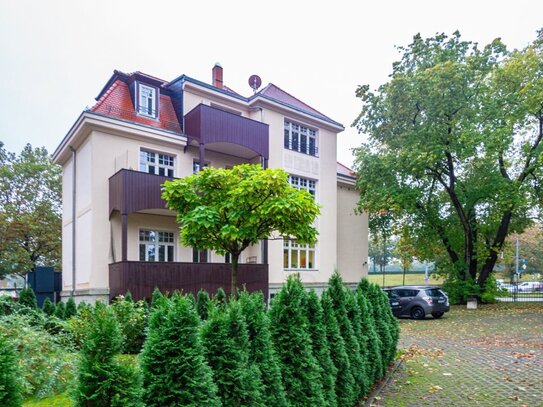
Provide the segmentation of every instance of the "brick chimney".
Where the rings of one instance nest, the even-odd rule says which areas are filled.
[[[216,63],[213,68],[212,71],[212,83],[215,87],[222,88],[223,88],[223,69],[219,63]]]

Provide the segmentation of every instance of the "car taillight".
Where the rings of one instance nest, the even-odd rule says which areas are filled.
[[[433,301],[431,297],[426,296],[421,298],[424,300],[430,305],[434,302]]]

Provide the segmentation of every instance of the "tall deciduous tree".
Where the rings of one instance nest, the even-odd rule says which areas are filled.
[[[231,294],[235,294],[237,286],[237,276],[238,260],[242,251],[262,239],[270,237],[274,232],[297,239],[301,243],[313,243],[316,239],[317,232],[313,224],[319,212],[319,208],[312,196],[306,191],[300,191],[290,186],[287,173],[280,169],[264,169],[258,165],[245,164],[236,166],[232,169],[207,168],[195,175],[172,181],[167,181],[164,185],[163,198],[167,201],[168,207],[177,212],[177,219],[181,229],[181,240],[184,245],[199,249],[211,249],[220,254],[230,253],[232,269]]]
[[[394,226],[408,226],[421,243],[447,260],[448,268],[454,271],[453,279],[475,281],[482,290],[510,230],[521,230],[530,223],[530,217],[541,210],[543,173],[543,35],[541,31],[536,41],[524,49],[510,53],[498,39],[483,48],[461,39],[458,31],[450,37],[443,34],[427,39],[416,36],[410,45],[400,48],[403,57],[394,64],[390,80],[373,93],[367,85],[358,87],[357,96],[363,101],[363,108],[355,123],[358,129],[369,136],[369,141],[357,150],[356,168],[361,196],[359,207],[371,213],[387,212],[391,214]]]
[[[33,148],[28,143],[19,155],[7,151],[0,141],[0,277],[11,273],[24,274],[40,265],[60,266],[61,248],[61,168],[53,163],[45,148]]]

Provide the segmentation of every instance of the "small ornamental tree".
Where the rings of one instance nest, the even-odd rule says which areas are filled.
[[[46,315],[51,316],[54,314],[56,308],[52,301],[48,298],[50,297],[46,297],[43,304],[42,309]]]
[[[362,292],[361,290],[357,289],[355,293],[355,298],[360,309],[361,317],[360,323],[361,325],[361,331],[364,332],[368,339],[368,356],[371,366],[373,381],[381,380],[385,373],[382,360],[381,351],[383,345],[377,333],[374,320],[369,307],[367,298]]]
[[[122,345],[122,337],[119,327],[112,309],[101,302],[97,302],[93,310],[92,321],[88,334],[84,340],[80,354],[80,360],[78,368],[78,380],[74,398],[77,406],[89,407],[94,406],[142,406],[141,400],[141,375],[135,366],[126,362],[122,363],[116,359]]]
[[[322,307],[319,298],[313,288],[307,296],[306,305],[306,313],[309,324],[309,331],[311,336],[313,353],[319,364],[320,368],[321,382],[323,386],[323,392],[327,405],[331,407],[338,405],[335,390],[337,370],[332,361],[325,327]]]
[[[196,303],[196,309],[199,316],[202,321],[204,321],[207,319],[209,310],[210,302],[210,298],[208,293],[204,290],[200,290],[197,294]]]
[[[22,391],[20,379],[21,375],[19,365],[17,360],[15,348],[4,334],[0,333],[0,405],[7,407],[19,407],[22,403]]]
[[[59,301],[56,306],[55,313],[54,311],[54,316],[55,316],[60,319],[65,319],[66,307],[65,303],[63,301]]]
[[[204,351],[199,334],[200,321],[190,300],[183,296],[175,295],[170,300],[162,297],[156,299],[150,315],[148,335],[144,345],[141,360],[144,382],[144,400],[147,406],[185,405],[200,406],[220,406],[221,402],[217,396],[217,389],[212,379],[212,372],[204,357]]]
[[[166,200],[169,208],[177,212],[177,220],[181,228],[180,237],[183,245],[199,249],[211,249],[222,255],[230,252],[232,269],[230,295],[236,295],[238,260],[242,251],[276,232],[296,239],[301,243],[313,243],[316,239],[317,231],[313,224],[319,212],[319,208],[314,199],[307,191],[298,190],[290,186],[287,173],[280,169],[264,169],[259,165],[244,164],[236,166],[232,170],[207,167],[195,175],[172,181],[165,181],[162,197]]]
[[[66,304],[65,315],[65,319],[68,319],[76,315],[77,311],[77,309],[74,298],[72,297],[71,297],[67,300]]]
[[[330,346],[330,355],[337,372],[335,383],[335,390],[337,398],[337,402],[338,406],[353,406],[357,400],[358,389],[351,370],[351,366],[344,341],[340,333],[339,327],[335,315],[333,303],[328,293],[324,292],[321,300],[323,311],[323,320],[326,332],[327,339]]]
[[[307,319],[305,309],[306,293],[298,275],[290,275],[281,289],[273,299],[269,313],[271,324],[272,338],[283,376],[283,383],[289,403],[300,406],[318,406],[325,405],[322,386],[320,379],[320,369],[318,363],[313,354]]]
[[[19,304],[23,305],[32,309],[37,309],[37,300],[34,292],[32,288],[28,287],[21,290],[19,298]]]
[[[282,380],[281,373],[278,361],[273,348],[268,317],[262,293],[258,292],[250,295],[247,291],[243,291],[238,299],[247,324],[247,328],[249,339],[249,361],[259,367],[261,374],[261,378],[264,389],[262,393],[262,401],[267,406],[274,406],[279,407],[288,406]]]
[[[262,397],[263,389],[260,370],[256,364],[249,363],[249,345],[247,327],[238,302],[232,299],[226,308],[220,308],[216,306],[211,307],[208,319],[202,327],[201,333],[204,346],[204,352],[208,362],[213,371],[214,381],[218,388],[218,393],[224,406],[250,406],[265,407]]]
[[[329,280],[329,286],[326,292],[328,293],[333,304],[335,315],[337,320],[341,335],[344,339],[351,366],[351,371],[359,388],[357,396],[362,397],[369,391],[370,383],[368,372],[367,360],[364,359],[360,349],[360,345],[357,339],[347,312],[347,301],[348,295],[347,290],[343,283],[340,274],[335,272]]]

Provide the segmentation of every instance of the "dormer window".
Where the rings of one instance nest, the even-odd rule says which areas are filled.
[[[141,115],[153,118],[157,118],[157,92],[156,88],[142,84],[140,83],[138,87],[138,107],[137,112]]]

